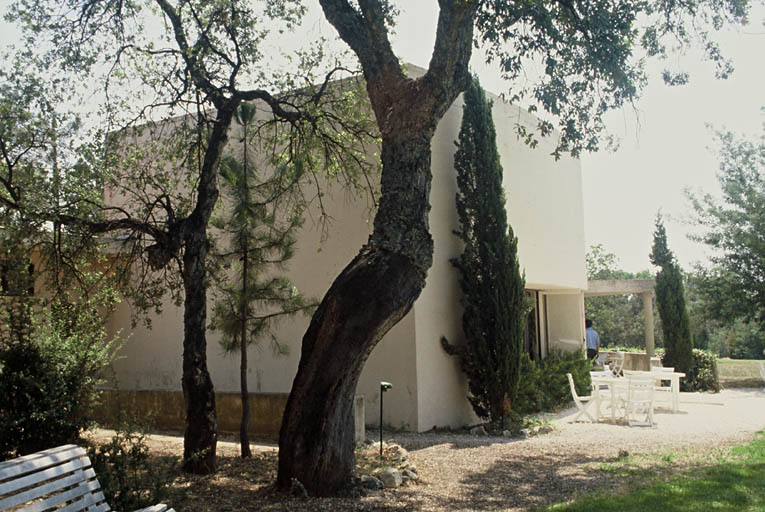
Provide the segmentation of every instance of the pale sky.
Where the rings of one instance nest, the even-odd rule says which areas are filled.
[[[735,71],[727,81],[716,80],[711,66],[692,52],[680,61],[691,74],[691,82],[685,86],[671,88],[663,85],[658,74],[663,64],[652,67],[653,77],[634,110],[612,112],[607,119],[609,131],[621,138],[621,147],[614,153],[601,152],[582,157],[586,245],[602,244],[606,251],[616,253],[622,269],[633,271],[651,268],[648,258],[656,213],[660,208],[664,214],[670,247],[687,270],[692,262],[704,260],[705,248],[685,238],[689,228],[681,221],[690,211],[683,189],[691,188],[714,192],[717,188],[715,176],[718,164],[714,155],[709,149],[713,142],[712,132],[706,124],[752,135],[759,134],[765,118],[760,109],[765,105],[765,9],[761,6],[754,11],[748,26],[727,31],[721,39],[722,52],[733,60]],[[437,0],[409,0],[403,4],[393,40],[396,52],[403,60],[427,68],[435,36]],[[499,94],[503,86],[495,71],[483,63],[481,52],[476,51],[471,64],[487,90]],[[310,36],[322,35],[330,39],[336,39],[335,31],[324,21],[315,4],[310,3],[311,9],[306,28]],[[0,45],[18,37],[12,27],[0,22]],[[9,1],[0,0],[0,10],[4,10]]]

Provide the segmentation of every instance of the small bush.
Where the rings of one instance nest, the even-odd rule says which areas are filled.
[[[87,426],[87,420],[76,412],[79,408],[76,400],[70,398],[75,385],[71,376],[59,372],[55,361],[46,355],[37,344],[17,343],[0,352],[0,428],[0,458],[4,459],[38,451],[75,440],[79,435],[80,430]]]
[[[697,391],[705,391],[720,392],[720,387],[716,355],[708,351],[697,349],[693,349],[693,366],[684,379],[681,379],[681,390],[690,392]]]
[[[174,476],[177,459],[170,457],[159,460],[152,459],[145,439],[146,435],[144,427],[137,429],[132,425],[125,428],[120,428],[108,443],[88,447],[88,454],[107,502],[116,510],[133,510],[153,505],[164,500]]]
[[[0,458],[9,458],[34,452],[59,445],[78,441],[81,431],[90,427],[93,409],[97,404],[100,394],[97,388],[102,379],[103,372],[113,359],[116,346],[115,341],[107,341],[99,308],[105,301],[95,299],[75,304],[58,301],[38,322],[30,315],[28,332],[22,337],[6,331],[0,332]]]
[[[556,351],[551,351],[544,360],[537,362],[533,361],[525,354],[522,359],[519,391],[513,409],[520,414],[527,414],[555,410],[571,401],[571,394],[566,373],[572,373],[578,393],[585,394],[590,382],[589,372],[592,368],[591,363],[579,352],[572,353]]]

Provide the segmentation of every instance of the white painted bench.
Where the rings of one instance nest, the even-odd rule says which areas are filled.
[[[84,449],[75,445],[66,445],[39,452],[0,463],[0,511],[42,512],[52,510],[59,512],[107,512],[111,510],[104,497],[89,458]],[[176,512],[160,504],[135,512]]]

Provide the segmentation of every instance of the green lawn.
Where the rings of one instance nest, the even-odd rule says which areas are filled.
[[[722,358],[717,360],[720,383],[724,387],[730,388],[735,387],[763,387],[763,381],[760,375],[759,366],[760,361],[756,360],[742,360]]]
[[[765,438],[761,432],[756,440],[746,445],[734,448],[729,455],[713,465],[687,470],[667,478],[652,477],[647,480],[638,478],[640,485],[632,485],[622,494],[614,496],[591,495],[583,497],[569,504],[561,504],[549,507],[549,511],[583,512],[587,511],[610,512],[650,511],[677,512],[698,512],[716,511],[744,512],[765,511]]]

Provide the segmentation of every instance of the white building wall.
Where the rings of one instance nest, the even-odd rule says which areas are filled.
[[[384,423],[392,427],[422,431],[437,426],[457,427],[478,421],[466,399],[467,384],[457,359],[444,353],[439,339],[444,335],[452,343],[462,343],[460,295],[456,272],[449,260],[460,253],[461,247],[453,232],[459,226],[454,205],[456,189],[453,155],[462,114],[461,99],[445,115],[432,142],[433,180],[430,223],[435,244],[434,263],[428,274],[426,286],[412,310],[374,349],[361,374],[357,393],[366,396],[366,424],[375,425],[379,422],[379,381],[391,381],[395,387],[385,395]],[[508,220],[519,239],[519,258],[526,275],[527,287],[540,290],[569,290],[578,292],[586,287],[584,239],[580,163],[567,156],[556,162],[550,155],[552,141],[542,141],[536,149],[529,148],[515,137],[515,123],[524,122],[531,129],[534,119],[523,111],[494,99],[494,115],[502,164],[505,172],[505,191],[508,202]],[[298,239],[295,255],[286,271],[303,294],[320,299],[345,265],[356,255],[371,231],[368,200],[336,189],[323,198],[332,217],[325,241],[310,215]],[[112,332],[120,328],[130,336],[114,366],[119,385],[125,389],[180,391],[183,328],[182,310],[167,304],[162,315],[154,318],[152,330],[130,327],[129,308],[124,302],[109,321]],[[308,325],[308,318],[300,316],[278,324],[277,339],[289,348],[289,355],[275,355],[268,345],[250,349],[249,389],[253,392],[289,392],[299,360],[302,337]],[[561,337],[573,338],[583,320],[576,296],[549,295],[547,316],[551,344]],[[225,356],[218,343],[218,334],[208,333],[208,364],[217,392],[239,392],[239,356]]]
[[[448,355],[441,346],[440,338],[445,336],[450,343],[462,343],[462,309],[459,303],[461,295],[456,270],[449,261],[462,253],[462,244],[453,232],[459,226],[455,203],[457,187],[453,158],[462,113],[461,102],[452,106],[439,124],[432,142],[432,163],[433,182],[431,192],[430,230],[434,240],[434,254],[433,265],[428,272],[426,286],[414,306],[416,316],[418,399],[418,430],[423,431],[438,426],[458,427],[478,422],[467,399],[467,381],[461,370],[458,358]]]
[[[554,289],[561,288],[586,289],[585,247],[581,165],[579,160],[563,154],[557,162],[550,154],[555,148],[556,139],[554,135],[541,140],[536,148],[529,147],[516,137],[516,126],[518,122],[532,130],[535,126],[536,120],[524,110],[495,99],[493,113],[497,134],[498,146],[504,171],[504,186],[508,207],[508,221],[519,240],[519,260],[525,272],[527,289]]]

